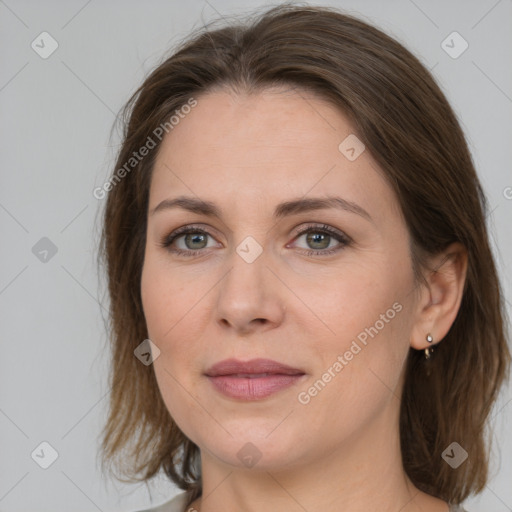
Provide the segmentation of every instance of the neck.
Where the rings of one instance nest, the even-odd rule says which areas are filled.
[[[408,478],[403,470],[398,431],[398,400],[393,400],[363,431],[354,432],[351,437],[327,453],[310,454],[307,460],[299,461],[288,467],[238,468],[226,464],[202,449],[201,459],[203,491],[202,496],[192,503],[186,511],[211,512],[222,510],[226,512],[265,512],[270,509],[276,512],[318,512],[323,511],[366,512],[371,509],[383,512],[448,512],[448,507],[445,502],[419,491]]]

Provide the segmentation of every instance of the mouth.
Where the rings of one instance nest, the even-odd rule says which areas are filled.
[[[245,362],[230,359],[219,362],[209,369],[205,373],[215,390],[228,397],[241,400],[250,401],[263,399],[293,385],[302,380],[305,375],[304,371],[272,360],[264,359],[257,359]]]
[[[228,376],[238,378],[249,378],[249,379],[265,377],[273,375],[285,375],[287,374],[273,373],[248,373],[246,374],[237,374],[217,375],[218,376]]]
[[[255,359],[245,362],[234,359],[226,359],[215,364],[204,373],[209,377],[227,376],[228,375],[248,378],[261,377],[271,375],[304,375],[304,371],[276,361],[268,359]]]

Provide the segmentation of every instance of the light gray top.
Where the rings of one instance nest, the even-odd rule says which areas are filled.
[[[137,512],[189,512],[185,511],[186,501],[186,492],[182,492],[170,500],[154,508],[142,510]],[[190,512],[194,512],[194,509],[191,508]]]
[[[182,492],[170,500],[154,508],[138,511],[139,512],[197,512],[192,506],[187,510],[185,509],[186,503],[186,493]],[[449,511],[450,512],[467,512],[465,509],[458,505],[451,505]]]

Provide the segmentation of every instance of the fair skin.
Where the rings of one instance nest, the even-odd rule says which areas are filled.
[[[418,490],[406,476],[401,461],[398,420],[404,364],[410,347],[421,350],[429,346],[424,337],[430,332],[436,344],[446,335],[459,309],[466,269],[464,250],[456,244],[430,262],[439,271],[427,274],[428,286],[419,285],[414,278],[409,250],[409,235],[396,198],[368,150],[351,162],[337,147],[354,129],[345,117],[330,104],[309,93],[279,88],[249,95],[220,90],[197,97],[198,105],[164,138],[155,166],[150,191],[146,246],[141,291],[149,336],[162,352],[153,365],[162,397],[174,421],[201,450],[203,493],[191,506],[202,512],[324,511],[365,512],[447,512],[447,503]],[[297,383],[262,400],[248,401],[222,396],[203,374],[212,364],[228,358],[243,360],[269,358],[303,370],[305,374]],[[275,220],[272,215],[277,204],[294,199],[338,196],[363,208],[370,217],[338,208],[296,212]],[[298,400],[298,394],[311,388],[365,329],[373,325],[378,331],[346,365],[306,404]],[[212,202],[220,209],[220,218],[179,208],[152,210],[163,201],[185,196]],[[255,239],[263,251],[251,264],[235,250],[248,235]],[[236,454],[250,441],[261,458],[250,468]],[[166,249],[159,242],[177,228],[193,224],[192,236],[181,235]],[[325,224],[351,240],[345,245],[319,228]],[[394,304],[402,308],[378,323]],[[179,255],[171,249],[200,253],[192,256]],[[297,232],[312,226],[311,236]],[[209,233],[205,237],[193,230],[199,227]]]

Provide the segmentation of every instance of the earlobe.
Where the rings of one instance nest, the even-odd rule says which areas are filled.
[[[452,244],[444,251],[432,259],[429,270],[425,273],[426,285],[424,285],[418,305],[417,317],[412,330],[411,346],[418,350],[423,350],[435,343],[439,343],[446,335],[450,329],[458,313],[464,292],[467,269],[467,251],[463,245],[457,242]]]

